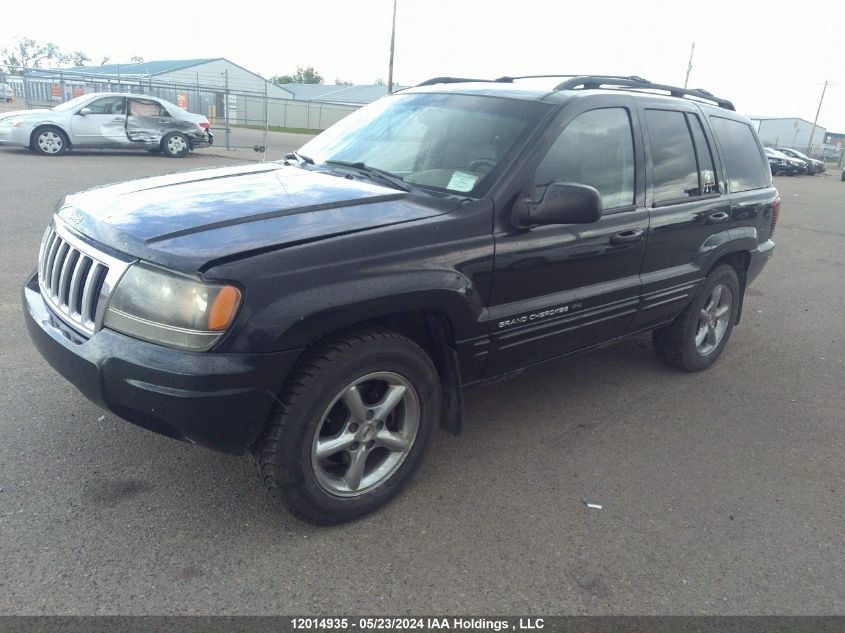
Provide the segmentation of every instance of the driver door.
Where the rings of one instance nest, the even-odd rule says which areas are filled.
[[[644,254],[648,212],[644,205],[644,155],[637,116],[629,97],[603,96],[600,101],[585,98],[564,111],[547,136],[551,145],[539,147],[521,194],[540,201],[547,186],[553,182],[579,183],[596,187],[602,199],[603,215],[597,222],[586,224],[548,224],[525,229],[514,228],[509,207],[497,214],[495,239],[496,250],[490,306],[491,348],[485,374],[490,377],[609,340],[628,331],[638,307],[641,283],[639,274]]]
[[[127,146],[130,142],[126,133],[126,97],[112,96],[98,99],[81,108],[73,115],[71,124],[74,145],[79,146]],[[81,114],[81,110],[85,110],[89,113]]]

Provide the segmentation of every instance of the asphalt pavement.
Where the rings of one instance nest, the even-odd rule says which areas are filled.
[[[845,612],[845,253],[845,186],[837,175],[775,179],[784,200],[774,259],[749,291],[743,318],[720,361],[709,371],[688,375],[665,367],[653,355],[649,336],[640,336],[573,360],[548,363],[506,381],[467,391],[464,433],[455,438],[438,431],[419,475],[391,505],[354,523],[330,528],[313,528],[272,507],[246,459],[224,456],[143,431],[92,405],[43,361],[28,340],[20,308],[20,286],[35,265],[40,238],[57,199],[71,191],[133,177],[225,164],[234,158],[204,150],[182,161],[140,154],[92,152],[43,159],[24,150],[0,149],[0,315],[5,323],[0,348],[0,614],[394,614],[417,613],[550,614],[832,614]],[[602,510],[585,507],[584,497],[603,505]]]

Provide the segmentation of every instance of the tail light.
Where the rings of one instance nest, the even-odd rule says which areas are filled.
[[[210,128],[210,124],[207,122],[201,122],[197,125],[205,130],[207,130]]]
[[[775,231],[775,228],[778,220],[781,207],[781,198],[778,196],[773,204],[772,211],[772,221],[770,233],[769,238],[771,239]]]

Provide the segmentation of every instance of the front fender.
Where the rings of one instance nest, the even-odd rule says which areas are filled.
[[[272,349],[279,350],[304,347],[325,334],[357,323],[404,312],[427,311],[439,313],[446,317],[456,340],[461,340],[477,334],[480,329],[479,322],[483,309],[480,293],[468,278],[453,271],[416,271],[412,273],[398,273],[325,286],[290,295],[268,308],[260,315],[255,315],[260,321],[287,322],[287,327],[279,328],[282,333],[275,341]]]

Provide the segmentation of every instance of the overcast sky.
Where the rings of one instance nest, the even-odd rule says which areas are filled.
[[[836,85],[829,87],[818,123],[831,131],[845,131],[845,1],[775,0],[690,1],[590,0],[567,2],[560,0],[398,0],[395,81],[409,85],[437,75],[482,77],[546,73],[636,74],[654,81],[683,85],[691,42],[696,42],[690,87],[701,87],[735,102],[739,110],[749,115],[796,116],[813,121],[825,78]],[[64,51],[82,50],[93,58],[109,56],[113,62],[128,62],[133,55],[150,60],[224,57],[262,75],[290,74],[299,66],[314,66],[330,84],[337,78],[358,83],[371,83],[387,75],[392,0],[308,0],[265,2],[242,0],[216,3],[180,2],[106,3],[87,0],[40,0],[37,4],[5,2],[0,27],[0,49],[20,35],[57,43]]]

